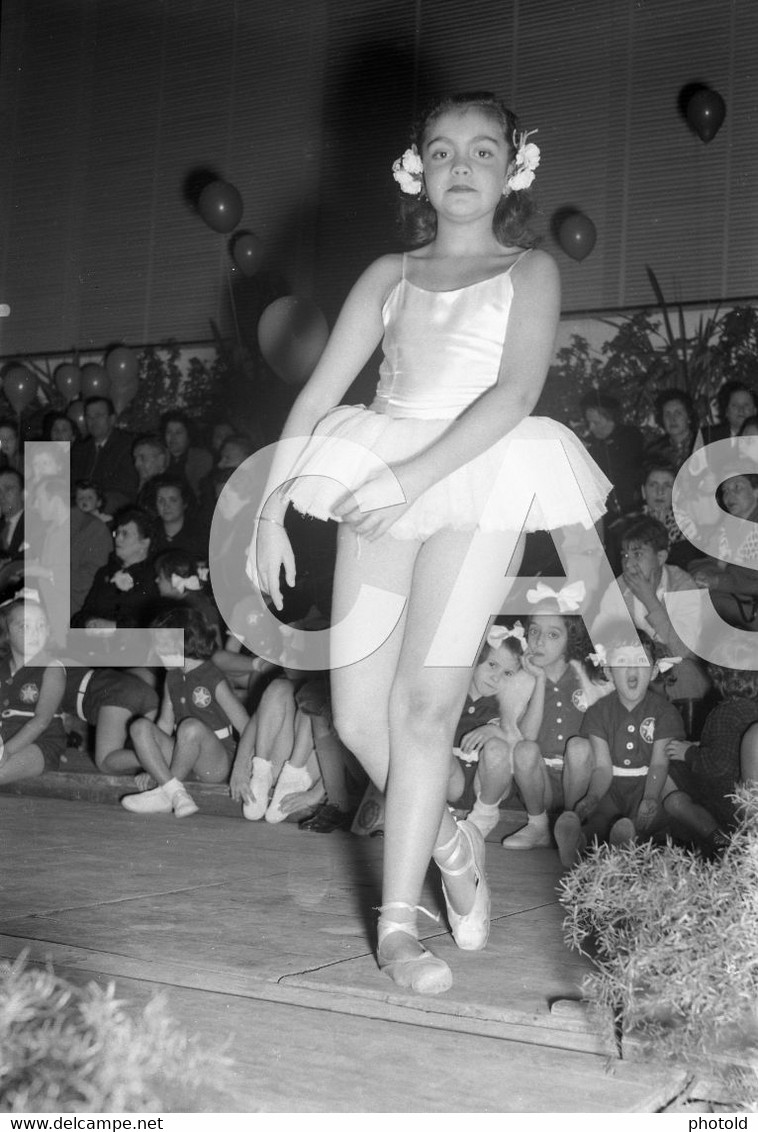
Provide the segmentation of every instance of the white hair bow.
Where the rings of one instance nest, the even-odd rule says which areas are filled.
[[[517,621],[512,628],[497,625],[493,625],[487,635],[486,642],[491,648],[496,648],[500,647],[504,640],[512,637],[517,639],[520,643],[522,651],[526,651],[527,646],[525,636],[525,631],[520,621]]]
[[[603,667],[607,666],[608,662],[606,648],[601,644],[596,645],[596,651],[588,654],[588,658],[594,665]]]
[[[677,664],[681,662],[683,658],[678,656],[672,656],[670,657],[665,657],[661,658],[656,662],[659,670],[662,674],[666,672]]]
[[[555,591],[543,582],[539,582],[536,587],[527,591],[526,598],[529,603],[534,604],[548,600],[557,601],[560,613],[568,613],[577,611],[585,597],[586,589],[584,582],[580,580],[574,583],[566,584],[559,591]]]
[[[191,575],[187,577],[183,577],[175,573],[170,576],[170,582],[173,588],[182,594],[186,591],[191,591],[196,592],[200,590],[200,579],[195,575]]]

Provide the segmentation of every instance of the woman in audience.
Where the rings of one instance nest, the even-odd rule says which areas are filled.
[[[732,535],[726,526],[722,526],[718,544],[718,556],[697,560],[690,565],[690,572],[698,585],[709,590],[711,599],[718,613],[730,625],[750,631],[758,631],[758,530],[752,528],[746,536],[740,532]],[[732,475],[721,484],[719,494],[721,505],[728,513],[753,525],[758,524],[758,473]]]
[[[645,448],[644,457],[646,463],[661,461],[667,463],[678,471],[702,438],[699,423],[692,399],[686,392],[674,389],[666,389],[656,399],[656,421],[664,435],[650,442]]]
[[[24,465],[22,447],[20,442],[18,426],[15,422],[7,418],[1,418],[0,423],[0,470],[11,468],[23,475]]]
[[[188,417],[180,412],[170,412],[163,415],[161,421],[163,438],[169,453],[169,461],[168,472],[175,476],[180,476],[187,480],[193,493],[198,494],[200,482],[211,469],[213,462],[211,454],[207,449],[191,445],[191,425]]]
[[[741,381],[728,381],[718,390],[717,399],[719,414],[719,424],[707,426],[704,430],[704,439],[706,443],[735,438],[740,435],[745,421],[758,413],[758,403],[754,390]]]
[[[93,628],[103,628],[143,626],[148,623],[157,594],[151,557],[152,524],[149,516],[137,508],[127,507],[117,514],[114,538],[115,546],[114,553],[104,567],[98,571],[82,609],[72,620],[72,625]]]
[[[639,489],[643,447],[643,436],[639,429],[632,425],[619,423],[621,408],[616,399],[594,390],[582,398],[581,406],[590,436],[584,443],[597,464],[612,482],[614,489],[607,502],[609,511],[621,512],[629,510],[639,505]]]
[[[75,421],[64,412],[53,411],[46,414],[43,421],[43,440],[66,441],[72,444],[81,438],[81,433]]]
[[[197,505],[185,481],[177,477],[167,475],[155,478],[155,509],[158,517],[152,549],[154,554],[173,549],[180,549],[198,561],[208,561],[208,531],[202,529],[197,519],[192,516],[197,513]]]

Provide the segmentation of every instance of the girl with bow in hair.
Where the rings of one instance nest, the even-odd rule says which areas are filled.
[[[499,822],[499,803],[511,790],[514,746],[523,736],[522,729],[530,736],[534,727],[533,712],[528,711],[536,680],[522,667],[522,656],[526,647],[525,630],[519,621],[511,628],[494,624],[491,628],[472,674],[471,682],[453,740],[453,757],[448,789],[448,802],[457,810],[470,811],[462,828],[466,833],[469,822],[477,827],[485,838]]]

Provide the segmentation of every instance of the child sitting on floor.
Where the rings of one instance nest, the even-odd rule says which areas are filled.
[[[635,839],[638,834],[649,835],[664,827],[667,817],[675,817],[706,842],[715,840],[718,830],[710,815],[678,789],[669,775],[668,743],[684,738],[684,727],[678,711],[666,698],[648,687],[666,661],[656,663],[653,643],[645,633],[639,634],[643,646],[629,640],[625,628],[607,625],[604,639],[614,642],[605,650],[600,646],[590,659],[603,667],[607,678],[613,682],[614,691],[587,709],[580,733],[590,741],[593,759],[589,767],[584,760],[572,768],[572,751],[565,756],[579,793],[579,800],[556,820],[555,836],[563,866],[571,868],[590,838],[607,839],[616,846]]]
[[[65,671],[60,661],[49,658],[45,651],[49,635],[49,623],[43,607],[30,596],[20,596],[3,605],[0,613],[0,785],[40,775],[46,769],[56,769],[66,748],[65,732],[59,711],[65,685]]]
[[[191,775],[205,782],[218,784],[227,780],[236,745],[234,732],[242,733],[249,721],[248,713],[233,693],[224,676],[211,659],[216,647],[215,632],[197,610],[181,605],[160,616],[153,624],[155,649],[167,671],[160,713],[156,724],[145,718],[135,720],[130,729],[136,756],[158,787],[121,798],[124,808],[137,813],[173,813],[177,818],[197,813],[198,807],[184,786],[184,781]],[[177,629],[184,632],[184,656],[180,667],[175,645]]]
[[[522,655],[526,647],[524,627],[518,621],[512,629],[496,625],[490,629],[474,670],[463,710],[455,732],[452,763],[448,787],[448,801],[456,810],[469,811],[467,820],[477,826],[485,838],[499,822],[499,804],[511,788],[513,772],[513,747],[523,736],[520,727],[527,717],[536,679],[522,668]],[[527,734],[532,735],[532,720],[525,724]]]

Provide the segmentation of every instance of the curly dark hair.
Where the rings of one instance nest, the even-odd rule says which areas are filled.
[[[530,627],[535,618],[546,615],[559,617],[563,622],[566,629],[567,639],[565,658],[568,661],[576,660],[586,666],[586,658],[592,650],[592,643],[583,620],[581,616],[574,614],[565,614],[558,612],[557,603],[555,609],[544,608],[537,612],[531,613],[526,617],[526,629],[528,633]]]
[[[666,405],[672,402],[679,402],[684,408],[688,415],[691,434],[696,434],[700,426],[699,418],[692,397],[685,391],[674,388],[668,388],[659,393],[655,401],[655,416],[656,422],[661,429],[665,431],[663,423],[663,411]]]
[[[510,151],[514,151],[514,140],[520,132],[519,122],[515,114],[491,92],[476,91],[456,94],[438,99],[423,112],[411,129],[411,142],[421,154],[428,129],[437,118],[450,111],[462,111],[471,107],[476,107],[494,119],[502,130]],[[493,218],[493,231],[499,243],[505,246],[532,247],[537,241],[528,226],[534,207],[529,190],[512,190],[500,199]],[[421,247],[431,242],[436,235],[437,223],[436,213],[424,192],[415,197],[399,191],[399,225],[405,241],[412,247]]]
[[[182,603],[172,603],[170,608],[156,616],[152,623],[152,629],[179,629],[184,631],[184,648],[185,656],[195,659],[205,660],[211,658],[218,648],[216,632],[198,609]]]
[[[752,398],[754,406],[758,412],[758,396],[754,388],[743,382],[738,380],[731,380],[724,383],[717,392],[717,399],[720,421],[726,421],[726,415],[732,395],[739,392],[745,392]]]

